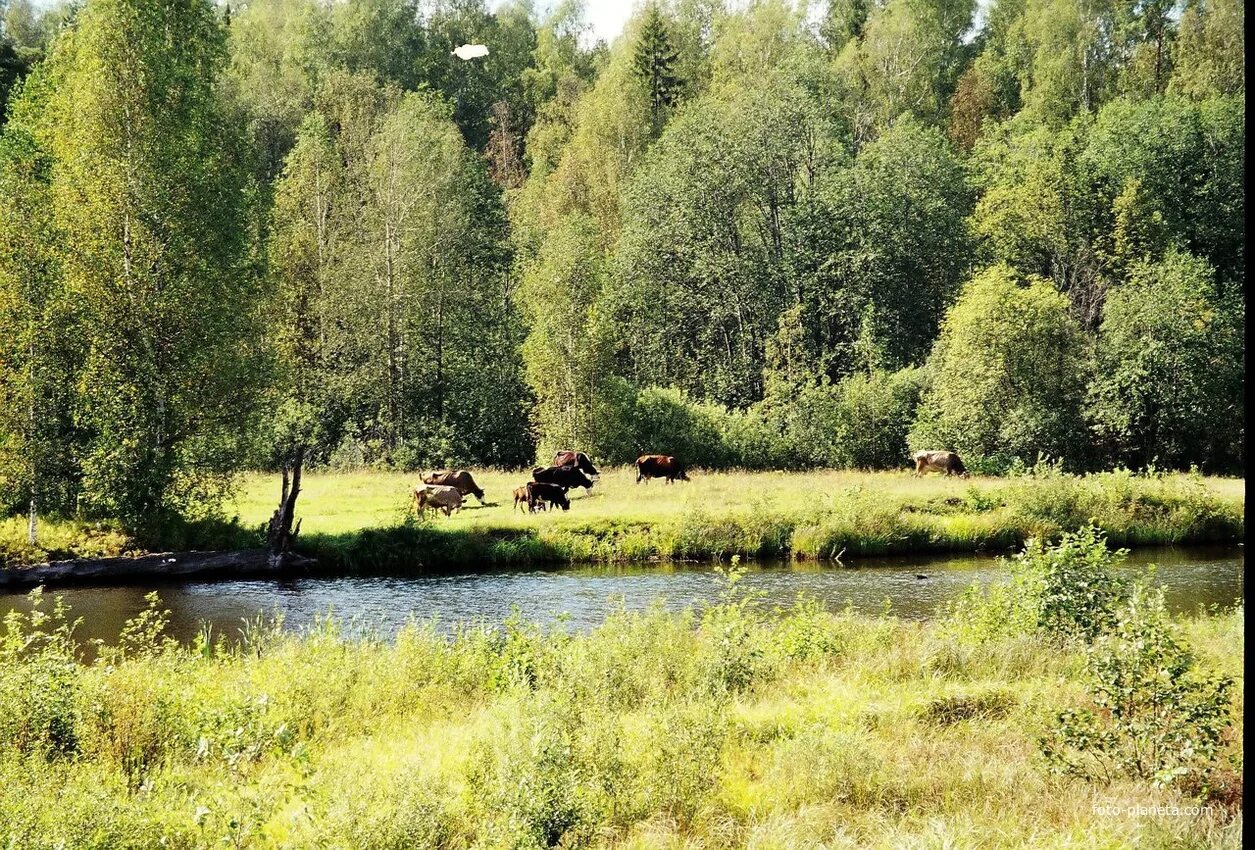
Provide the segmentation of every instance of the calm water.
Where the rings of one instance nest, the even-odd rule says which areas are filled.
[[[573,628],[584,629],[600,623],[617,598],[627,609],[641,609],[660,599],[672,609],[713,601],[721,586],[711,566],[676,564],[627,567],[588,567],[545,570],[511,570],[483,574],[394,578],[315,578],[281,581],[198,581],[114,587],[74,587],[55,590],[83,620],[76,633],[82,639],[101,638],[113,643],[123,623],[145,607],[144,594],[155,590],[172,613],[171,632],[182,641],[192,638],[206,620],[216,633],[236,637],[243,621],[261,615],[282,614],[286,628],[301,629],[329,611],[359,627],[394,631],[411,618],[436,618],[446,628],[461,622],[500,622],[516,604],[527,618],[548,622],[565,613]],[[847,561],[847,566],[769,563],[750,564],[743,584],[764,593],[769,604],[790,605],[804,592],[832,608],[852,604],[858,610],[876,612],[888,603],[893,614],[911,618],[926,618],[974,582],[985,583],[1006,578],[1006,567],[993,557],[966,556]],[[1228,605],[1244,597],[1244,549],[1155,549],[1132,554],[1129,569],[1141,572],[1150,563],[1158,564],[1158,581],[1167,586],[1168,603],[1177,611],[1213,604]],[[24,594],[0,594],[0,613],[29,607]]]

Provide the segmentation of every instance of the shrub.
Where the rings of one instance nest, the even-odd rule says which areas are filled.
[[[688,465],[718,468],[734,465],[736,459],[729,456],[723,441],[722,429],[723,419],[728,415],[722,407],[694,402],[679,389],[651,387],[643,390],[636,397],[634,417],[636,445],[639,449],[638,454],[655,453],[675,455]]]
[[[950,608],[946,628],[961,637],[978,643],[1039,630],[1057,639],[1091,641],[1111,628],[1115,620],[1115,613],[1126,592],[1125,583],[1113,570],[1128,555],[1125,550],[1109,551],[1103,533],[1094,526],[1086,526],[1077,532],[1064,534],[1056,545],[1048,545],[1038,538],[1030,539],[1021,553],[1012,558],[1012,580],[985,588],[973,585]]]
[[[1087,365],[1084,333],[1069,314],[1068,299],[1049,282],[1035,277],[1022,282],[1011,267],[999,264],[984,271],[966,285],[957,303],[949,310],[928,365],[930,384],[921,401],[919,416],[910,436],[911,449],[950,449],[959,452],[967,463],[1000,456],[1030,460],[1042,452],[1074,462],[1083,461],[1086,450],[1077,437],[1086,433],[1081,413]]]
[[[1037,539],[1029,540],[1023,552],[1015,557],[1014,567],[1028,578],[1024,585],[1036,609],[1037,627],[1055,636],[1066,638],[1080,638],[1091,641],[1111,628],[1115,621],[1116,609],[1126,593],[1125,583],[1112,571],[1127,555],[1127,550],[1109,551],[1103,533],[1093,526],[1087,526],[1076,532],[1064,534],[1057,545],[1047,546]]]
[[[914,421],[923,386],[923,370],[919,368],[906,368],[895,372],[876,370],[868,374],[854,374],[843,379],[838,386],[839,400],[835,425],[835,438],[838,448],[833,465],[840,467],[874,469],[890,469],[902,467],[909,456],[907,437]]]
[[[751,686],[765,668],[763,647],[760,642],[762,617],[759,605],[761,594],[746,591],[739,585],[745,570],[738,565],[739,558],[734,556],[732,566],[726,570],[716,567],[724,583],[720,602],[707,608],[703,614],[701,622],[701,632],[707,646],[706,669],[708,686],[714,695],[725,695],[741,691]]]
[[[68,620],[66,607],[60,597],[55,598],[51,610],[46,610],[42,590],[38,588],[30,593],[31,612],[10,611],[4,618],[4,630],[0,635],[0,753],[10,749],[16,752],[50,759],[73,755],[79,748],[78,722],[81,669],[76,659],[73,635],[74,623]]]
[[[1042,750],[1053,771],[1108,782],[1120,775],[1152,780],[1157,784],[1206,789],[1223,733],[1230,723],[1228,709],[1231,678],[1199,673],[1190,649],[1179,639],[1165,611],[1162,589],[1151,590],[1139,585],[1119,612],[1113,631],[1099,639],[1089,652],[1087,688],[1093,707],[1067,709],[1058,713],[1056,728],[1042,740]]]

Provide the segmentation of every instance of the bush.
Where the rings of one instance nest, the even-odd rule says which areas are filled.
[[[948,313],[928,364],[931,382],[920,404],[919,416],[909,439],[912,450],[947,449],[956,451],[977,470],[980,459],[1002,457],[1033,461],[1041,452],[1082,466],[1087,452],[1082,437],[1086,432],[1080,409],[1088,366],[1084,335],[1070,315],[1068,301],[1050,282],[1034,277],[1022,282],[1009,266],[1001,265],[987,269],[967,284],[957,303]]]
[[[1037,539],[1030,540],[1022,553],[1016,556],[1014,566],[1026,579],[1024,586],[1036,609],[1037,627],[1057,637],[1093,640],[1110,629],[1114,625],[1116,609],[1126,593],[1125,582],[1112,571],[1127,555],[1127,550],[1109,551],[1103,533],[1093,526],[1087,526],[1077,532],[1065,534],[1057,545],[1047,546]]]
[[[824,384],[805,389],[776,415],[784,424],[789,454],[796,465],[875,469],[902,467],[908,458],[907,435],[914,421],[923,383],[923,369],[907,368],[894,372],[879,370],[849,375],[836,384]]]
[[[1057,715],[1057,727],[1042,740],[1042,750],[1053,771],[1108,783],[1120,775],[1152,780],[1157,784],[1205,790],[1225,729],[1231,724],[1228,709],[1231,678],[1198,673],[1193,655],[1177,635],[1165,612],[1162,589],[1151,590],[1139,585],[1119,612],[1112,632],[1098,639],[1088,654],[1088,692],[1093,707],[1066,709]]]
[[[72,636],[74,624],[67,619],[67,609],[59,596],[47,611],[41,588],[30,593],[32,609],[28,615],[13,610],[4,617],[4,630],[0,635],[0,752],[8,750],[49,759],[70,756],[78,751],[79,698],[81,669],[75,658],[75,646]]]
[[[1125,583],[1113,570],[1128,555],[1125,550],[1109,551],[1103,533],[1094,526],[1087,526],[1076,532],[1064,534],[1057,544],[1049,545],[1037,538],[1030,539],[1011,563],[1011,581],[984,588],[973,586],[950,608],[948,628],[963,637],[980,642],[1028,632],[1043,632],[1058,640],[1092,641],[1112,627],[1115,621],[1115,612],[1127,593]]]
[[[734,465],[737,459],[730,456],[723,441],[723,420],[729,415],[722,407],[697,403],[688,398],[681,390],[650,387],[637,394],[633,418],[638,455],[654,453],[674,455],[690,466],[722,468]]]

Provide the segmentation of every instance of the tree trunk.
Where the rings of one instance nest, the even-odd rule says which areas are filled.
[[[269,523],[267,539],[268,564],[271,569],[280,570],[287,566],[292,558],[292,547],[299,533],[301,523],[297,520],[294,527],[295,506],[300,490],[304,450],[302,446],[295,451],[291,467],[285,467],[282,471],[282,486],[280,503]]]

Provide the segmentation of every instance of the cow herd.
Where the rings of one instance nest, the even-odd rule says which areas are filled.
[[[599,473],[588,455],[581,451],[564,450],[556,453],[552,465],[534,467],[531,480],[513,490],[514,509],[530,512],[542,511],[556,507],[566,511],[571,507],[567,492],[574,488],[591,489]],[[417,512],[421,515],[425,510],[442,511],[447,517],[461,508],[464,498],[471,495],[484,505],[484,493],[475,482],[471,472],[464,470],[424,471],[421,484],[415,487],[413,493]],[[666,455],[642,455],[635,462],[637,483],[655,478],[665,479],[667,483],[690,480],[684,464],[675,457]],[[949,451],[920,451],[912,456],[917,477],[931,471],[967,477],[967,471],[958,455]]]
[[[515,509],[534,512],[556,507],[565,511],[570,509],[568,491],[575,488],[592,489],[599,472],[588,455],[582,451],[565,450],[555,453],[552,465],[535,467],[532,471],[532,480],[514,489],[513,496]],[[460,509],[465,497],[473,494],[482,505],[485,496],[468,470],[424,471],[421,484],[414,488],[413,495],[417,512],[421,515],[424,510],[441,511],[447,516]],[[668,482],[689,480],[684,465],[674,457],[665,455],[646,455],[636,459],[637,483],[655,478],[663,478]]]

